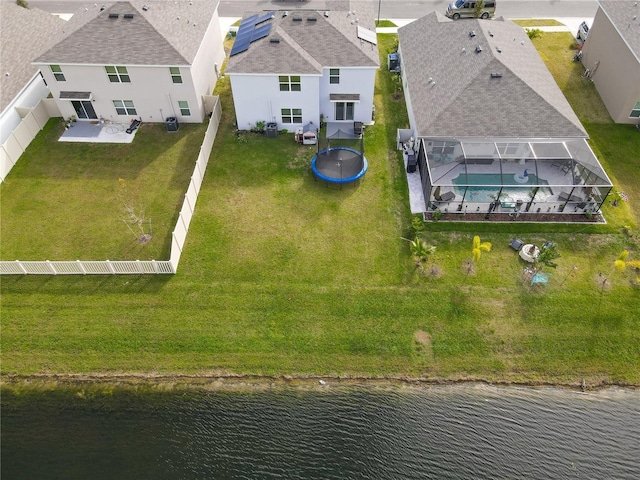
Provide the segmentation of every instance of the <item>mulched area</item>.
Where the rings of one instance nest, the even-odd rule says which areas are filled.
[[[601,214],[593,214],[590,218],[582,214],[544,213],[521,213],[517,217],[512,214],[506,213],[492,213],[488,215],[486,213],[469,213],[465,214],[457,213],[445,213],[436,221],[461,222],[519,222],[550,223],[580,223],[595,224],[606,223]],[[433,212],[425,212],[424,217],[425,221],[435,221],[433,217]]]

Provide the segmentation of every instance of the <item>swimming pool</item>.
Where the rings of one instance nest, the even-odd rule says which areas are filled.
[[[542,201],[552,194],[548,181],[543,179],[538,178],[535,174],[528,174],[526,177],[516,174],[466,174],[462,173],[452,180],[456,195],[465,196],[465,201],[483,203],[491,202],[495,200],[495,196],[502,186],[502,195],[501,200],[505,202],[515,202],[519,200],[527,203],[530,199],[529,192],[536,187],[540,187],[536,196],[536,201]],[[526,182],[521,180],[526,178]]]

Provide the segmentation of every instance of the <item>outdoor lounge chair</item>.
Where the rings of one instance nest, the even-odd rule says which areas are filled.
[[[445,192],[445,193],[441,195],[440,200],[444,202],[448,202],[454,199],[455,197],[455,193],[448,191],[450,192]]]

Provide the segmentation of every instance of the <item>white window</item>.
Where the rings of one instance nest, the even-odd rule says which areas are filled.
[[[330,73],[329,77],[330,81],[330,84],[339,84],[340,82],[340,70],[338,69],[330,69]]]
[[[113,100],[114,106],[118,115],[138,115],[134,105],[133,101],[129,100]]]
[[[182,78],[179,67],[171,67],[169,68],[173,84],[174,83],[179,84],[183,83]]]
[[[355,102],[336,102],[335,107],[335,120],[354,120],[354,112]]]
[[[280,91],[301,91],[301,76],[279,76]]]
[[[113,83],[130,83],[130,78],[126,66],[104,66],[109,79]]]
[[[66,81],[65,77],[59,65],[50,65],[50,68],[53,74],[56,81]]]
[[[191,115],[189,106],[188,101],[178,101],[178,105],[182,116],[189,116]]]
[[[302,124],[302,109],[296,108],[281,108],[282,123],[291,124]]]
[[[629,118],[640,118],[640,102],[637,102],[634,107],[632,111],[629,116],[631,117]]]

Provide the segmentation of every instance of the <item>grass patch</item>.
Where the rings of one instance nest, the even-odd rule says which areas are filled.
[[[564,26],[564,24],[554,19],[519,19],[517,20],[512,20],[512,22],[523,27],[531,27],[552,26]]]
[[[393,22],[389,20],[376,20],[376,27],[385,28],[397,27],[397,25]]]
[[[53,118],[49,121],[43,130],[29,146],[0,188],[2,207],[0,214],[0,258],[4,260],[90,260],[169,259],[171,237],[207,125],[181,125],[178,132],[168,134],[163,125],[142,124],[132,144],[98,144],[57,142],[64,129],[60,119]],[[153,233],[150,243],[141,245],[127,226],[123,200],[152,222],[144,229]],[[126,194],[118,180],[126,181]]]
[[[2,277],[2,360],[4,373],[68,372],[247,373],[257,374],[394,375],[524,381],[640,383],[640,319],[637,314],[640,290],[631,284],[632,275],[615,271],[612,264],[623,249],[630,249],[632,258],[640,256],[636,231],[623,235],[617,222],[626,219],[625,211],[609,225],[429,224],[423,237],[437,250],[430,258],[424,274],[417,269],[403,238],[413,237],[402,158],[395,148],[396,129],[408,126],[407,113],[393,75],[380,69],[375,90],[376,124],[365,129],[366,154],[371,166],[362,184],[336,189],[314,180],[309,169],[313,148],[296,145],[290,133],[272,139],[249,133],[238,136],[233,126],[234,115],[228,79],[222,78],[216,89],[223,104],[223,116],[177,276],[62,277],[14,276]],[[525,277],[524,264],[507,244],[514,235],[536,243],[555,241],[562,255],[545,288],[532,288]],[[620,157],[617,140],[626,146],[624,130],[608,122],[587,124],[599,152],[606,156],[615,176],[630,182],[637,157],[633,145]],[[493,244],[468,275],[462,265],[470,260],[473,234]],[[565,51],[546,50],[546,56],[573,69],[567,41]],[[381,60],[392,50],[396,35],[378,35]],[[39,178],[44,184],[49,177],[23,165],[19,176]],[[628,211],[637,211],[637,197],[630,199]],[[600,288],[603,276],[607,278],[606,288]]]

